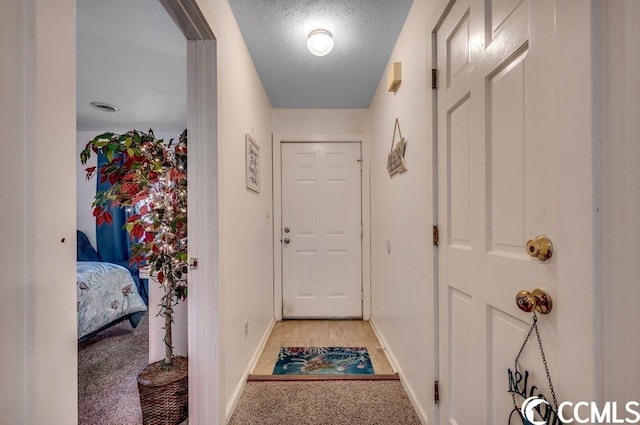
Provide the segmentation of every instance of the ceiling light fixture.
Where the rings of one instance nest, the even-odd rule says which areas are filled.
[[[308,49],[313,55],[320,56],[324,56],[331,52],[332,48],[333,50],[334,43],[331,32],[327,30],[321,29],[317,29],[310,32],[308,36],[307,45]]]
[[[101,102],[91,102],[90,105],[94,108],[104,112],[115,112],[119,110],[119,108],[113,105],[107,103]]]

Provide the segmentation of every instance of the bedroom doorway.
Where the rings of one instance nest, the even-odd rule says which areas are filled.
[[[182,48],[182,52],[170,60],[172,64],[180,63],[184,71],[172,71],[183,77],[184,112],[179,126],[165,128],[165,133],[154,130],[156,136],[164,138],[176,137],[186,127],[189,131],[188,170],[189,189],[188,187],[189,256],[197,260],[199,266],[189,271],[189,299],[188,322],[199,326],[189,326],[183,334],[188,336],[187,351],[190,363],[189,388],[189,415],[191,423],[217,423],[219,398],[216,386],[210,381],[216,379],[218,326],[216,293],[217,289],[217,224],[217,206],[217,176],[214,168],[206,165],[217,162],[216,85],[216,43],[212,32],[194,0],[146,0],[142,2],[87,2],[94,6],[99,5],[118,15],[117,24],[111,27],[100,26],[115,43],[115,50],[130,48],[129,44],[122,40],[123,32],[130,28],[152,24],[158,19],[163,22],[162,30],[170,29]],[[134,55],[124,62],[101,60],[102,68],[113,71],[117,68],[142,68],[148,78],[160,66],[140,60],[140,55]],[[142,90],[140,85],[129,90],[141,111],[164,109],[163,104],[171,101],[145,103],[144,95],[149,92],[167,95],[168,86],[164,85],[156,90]],[[135,39],[145,50],[155,54],[167,46],[153,34],[147,33]],[[118,112],[102,115],[107,117],[108,130],[122,132],[134,128],[144,131],[148,130],[148,126],[134,123],[118,128],[109,120],[126,109],[122,106]],[[127,80],[129,75],[119,78],[109,71],[92,74],[103,76],[94,84],[96,89]],[[91,208],[90,196],[81,194],[83,180],[78,178],[78,207]],[[141,8],[146,12],[130,25],[124,25],[125,18],[132,16],[132,8]],[[78,78],[77,114],[86,106],[87,102],[82,98]],[[78,33],[82,30],[80,3],[85,0],[77,0],[78,12]],[[80,41],[93,42],[92,38],[78,36],[78,55],[80,55]],[[154,17],[151,9],[166,14],[163,18]],[[197,282],[207,280],[207,288],[200,288]],[[149,303],[151,316],[155,316],[153,302]],[[78,148],[84,147],[78,134]],[[78,214],[79,227],[86,210],[83,215]],[[78,132],[82,132],[79,119]],[[206,404],[202,398],[207,393]],[[197,183],[206,180],[206,185]],[[114,92],[107,90],[108,96]]]

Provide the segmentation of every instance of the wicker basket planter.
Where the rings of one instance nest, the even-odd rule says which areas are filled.
[[[174,367],[167,367],[162,365],[162,361],[150,364],[139,374],[137,380],[143,419],[143,425],[179,425],[188,417],[188,359],[184,357],[174,357]]]

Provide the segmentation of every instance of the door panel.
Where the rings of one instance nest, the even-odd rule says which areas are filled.
[[[488,80],[487,103],[487,111],[490,115],[487,143],[488,154],[488,190],[491,229],[486,233],[490,236],[489,247],[494,252],[510,252],[524,257],[525,253],[523,249],[525,238],[524,224],[525,220],[524,211],[524,121],[524,62],[525,52],[514,61],[508,63],[502,71]]]
[[[450,381],[450,417],[460,424],[472,423],[475,412],[469,408],[469,402],[474,398],[472,386],[468,385],[469,376],[473,376],[474,367],[473,322],[473,313],[472,309],[473,303],[472,297],[450,286],[448,297],[448,309],[450,313],[450,321],[448,341],[452,354],[450,359],[448,373]]]
[[[449,138],[448,149],[450,153],[449,162],[449,175],[450,183],[449,190],[450,208],[449,206],[451,244],[461,247],[471,245],[470,232],[470,171],[469,162],[470,158],[469,131],[469,107],[470,99],[466,96],[449,112],[448,117]]]
[[[507,376],[531,323],[532,315],[521,312],[514,302],[516,292],[541,287],[555,295],[557,258],[546,264],[539,264],[525,253],[527,239],[542,233],[556,238],[556,193],[553,183],[556,179],[554,137],[554,106],[544,101],[549,92],[548,81],[553,81],[553,32],[545,30],[553,24],[553,3],[544,1],[476,0],[459,0],[450,8],[437,33],[437,61],[440,75],[447,77],[438,90],[439,212],[441,233],[445,242],[439,249],[440,336],[441,424],[505,424],[513,407]],[[530,372],[529,382],[550,398],[547,381],[535,339],[521,358],[520,366]],[[553,378],[558,376],[553,367],[556,357],[553,341],[557,341],[557,324],[553,313],[538,320]]]
[[[361,190],[360,143],[285,143],[282,147],[282,238],[288,238],[290,242],[282,244],[283,274],[283,316],[290,318],[317,317],[362,317],[361,284]],[[289,228],[291,232],[285,233],[283,228]]]

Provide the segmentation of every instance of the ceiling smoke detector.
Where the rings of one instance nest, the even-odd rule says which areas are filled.
[[[119,110],[119,108],[113,105],[107,103],[101,102],[91,102],[90,105],[94,108],[104,112],[115,112]]]

